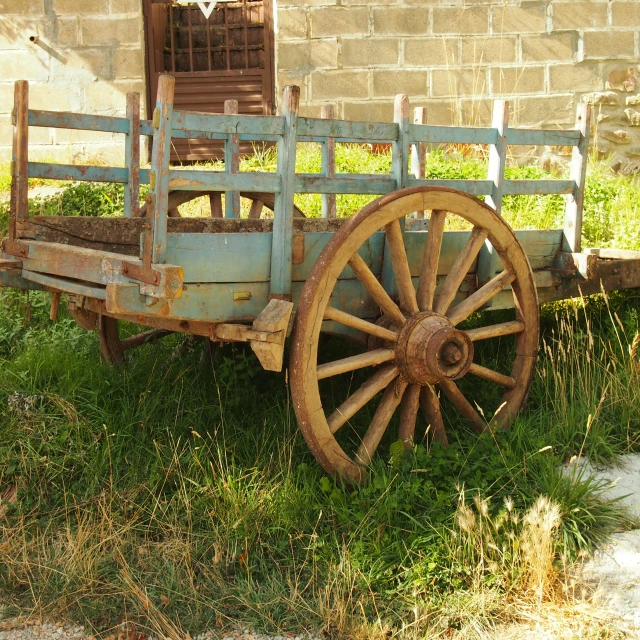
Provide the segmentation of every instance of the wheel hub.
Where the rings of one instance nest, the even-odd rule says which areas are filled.
[[[409,318],[401,331],[396,346],[396,361],[403,375],[412,382],[423,385],[428,384],[435,384],[446,378],[454,380],[460,378],[466,374],[473,361],[474,350],[473,343],[465,332],[455,328],[446,317],[425,311]]]

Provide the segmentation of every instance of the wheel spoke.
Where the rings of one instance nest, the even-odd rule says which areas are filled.
[[[472,428],[479,433],[484,432],[487,428],[486,424],[475,409],[461,392],[454,382],[446,378],[439,383],[439,386],[448,399],[465,419],[469,421]]]
[[[349,264],[356,274],[358,278],[382,310],[392,321],[397,326],[403,326],[406,320],[400,309],[387,293],[360,255],[356,253],[349,259]]]
[[[347,313],[332,307],[325,308],[324,320],[332,320],[342,324],[380,338],[387,341],[396,342],[398,337],[397,333],[385,328]]]
[[[407,382],[401,381],[396,381],[389,384],[377,409],[368,430],[364,437],[355,457],[356,462],[365,465],[369,464],[396,409],[402,400],[403,394],[407,386]]]
[[[441,412],[440,403],[434,387],[428,385],[421,388],[420,401],[429,426],[429,432],[433,440],[440,442],[444,446],[448,446],[448,441]]]
[[[394,220],[385,227],[385,232],[390,252],[393,269],[399,293],[400,301],[400,307],[404,309],[411,314],[415,314],[419,311],[417,303],[416,293],[412,281],[405,248],[403,236],[399,220]]]
[[[488,236],[488,230],[474,227],[470,237],[462,251],[455,261],[440,290],[434,302],[433,308],[436,313],[445,314],[454,300],[459,288],[470,269],[485,241]]]
[[[327,422],[333,434],[339,429],[380,391],[390,384],[392,380],[398,376],[399,370],[395,365],[387,365],[382,368],[334,411],[327,420]]]
[[[257,199],[253,199],[251,205],[250,210],[248,216],[249,219],[259,219],[264,205],[264,203]]]
[[[404,443],[405,449],[411,449],[413,444],[417,416],[420,405],[420,392],[421,388],[418,384],[413,384],[408,386],[402,398],[399,431],[399,439]]]
[[[505,335],[519,333],[525,330],[525,324],[520,321],[509,321],[506,322],[468,330],[466,332],[469,338],[473,341],[482,340]]]
[[[515,388],[517,382],[515,378],[500,373],[493,370],[474,363],[472,363],[468,371],[468,373],[489,381],[494,382],[506,388],[511,389]]]
[[[148,331],[140,333],[122,340],[121,341],[122,348],[124,351],[129,350],[154,341],[173,333],[172,331],[159,329],[153,329]]]
[[[446,211],[438,210],[434,210],[431,214],[428,230],[427,238],[425,244],[420,276],[417,296],[418,306],[421,311],[431,311],[432,309],[437,280],[437,274],[446,217]]]
[[[377,349],[372,351],[338,360],[318,366],[317,371],[317,376],[318,380],[363,368],[369,366],[374,366],[395,359],[395,351],[390,349]]]
[[[515,272],[509,270],[505,270],[487,283],[446,314],[451,323],[455,326],[471,315],[475,311],[479,309],[508,285],[512,283],[516,278]]]

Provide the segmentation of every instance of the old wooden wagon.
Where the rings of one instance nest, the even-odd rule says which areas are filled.
[[[508,128],[508,104],[497,101],[491,128],[446,127],[425,125],[423,111],[411,122],[407,97],[396,98],[395,123],[354,122],[298,116],[298,88],[286,87],[279,116],[239,116],[229,103],[226,114],[212,115],[173,110],[173,77],[162,75],[152,121],[140,121],[138,95],[128,95],[127,118],[29,110],[27,82],[17,82],[15,91],[12,201],[9,236],[4,240],[0,263],[0,285],[51,291],[54,306],[65,293],[70,313],[84,328],[97,330],[105,359],[117,364],[126,350],[169,332],[196,334],[217,341],[248,341],[265,369],[281,370],[286,337],[291,333],[290,387],[298,421],[310,449],[326,471],[354,481],[360,479],[391,423],[406,446],[411,446],[418,420],[434,439],[447,442],[440,403],[447,402],[479,432],[491,425],[507,426],[526,399],[538,353],[539,303],[608,289],[640,286],[640,253],[605,250],[580,252],[582,205],[589,134],[589,109],[581,104],[572,130],[529,130]],[[124,183],[126,196],[122,218],[28,217],[28,181],[29,177]],[[120,133],[125,137],[125,167],[79,166],[28,161],[28,127],[56,127]],[[574,148],[570,176],[567,180],[506,180],[503,176],[508,145],[548,145]],[[488,145],[488,176],[482,180],[424,180],[425,145],[443,143]],[[566,219],[564,229],[513,231],[500,216],[503,194],[566,194]],[[393,157],[391,174],[335,174],[335,143],[391,144]],[[169,166],[171,140],[221,140],[225,149],[224,171]],[[277,147],[277,172],[239,172],[239,144],[256,141]],[[492,369],[474,360],[474,343],[490,339],[513,340],[509,360]],[[497,406],[480,411],[470,395],[461,391],[463,376],[493,383],[501,390]],[[327,362],[318,346],[323,331],[348,337],[361,344],[359,353]],[[321,144],[323,163],[320,174],[296,174],[296,144],[307,142]],[[335,194],[384,194],[350,218],[335,218]],[[211,195],[211,217],[180,218],[176,206],[203,193]],[[307,219],[293,204],[295,193],[323,194],[323,218]],[[140,168],[140,136],[153,137],[151,168]],[[121,320],[153,328],[122,340],[117,326]],[[333,386],[330,399],[320,393],[323,381],[346,375],[345,384]],[[496,321],[493,313],[475,314],[488,309],[515,309],[512,319]],[[350,376],[371,370],[357,389],[350,389]],[[139,207],[140,182],[151,186],[145,207]],[[248,217],[240,218],[240,196],[252,200]],[[360,431],[352,426],[356,414],[370,416]]]

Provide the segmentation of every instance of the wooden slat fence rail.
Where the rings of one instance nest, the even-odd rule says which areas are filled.
[[[566,251],[579,252],[590,113],[587,105],[580,105],[573,130],[513,129],[508,126],[508,102],[496,101],[491,128],[429,126],[425,109],[417,110],[411,122],[408,97],[397,96],[393,123],[349,122],[334,119],[332,108],[324,107],[321,118],[298,117],[297,89],[287,87],[280,116],[239,116],[230,100],[222,116],[173,110],[173,78],[162,75],[153,120],[140,120],[139,95],[127,95],[127,117],[114,117],[28,109],[28,83],[17,82],[14,115],[13,183],[16,193],[11,218],[9,243],[16,255],[23,250],[16,240],[16,219],[27,217],[26,188],[28,177],[63,180],[125,183],[124,217],[138,216],[140,184],[150,184],[153,201],[152,231],[153,263],[163,263],[167,244],[167,203],[169,190],[210,191],[213,216],[222,216],[221,192],[226,193],[224,212],[227,219],[240,217],[239,192],[274,193],[274,225],[272,247],[271,295],[287,298],[291,291],[292,212],[294,193],[322,193],[322,217],[336,217],[336,194],[384,194],[396,189],[420,185],[443,186],[486,197],[499,214],[503,195],[566,194],[567,198],[564,241]],[[53,164],[28,161],[28,126],[89,130],[125,135],[125,159],[123,167]],[[572,146],[573,154],[570,179],[506,180],[504,174],[508,147],[518,145]],[[489,146],[488,178],[479,180],[425,179],[425,151],[440,144]],[[389,174],[341,174],[336,171],[335,144],[391,144],[393,165]],[[224,171],[172,168],[169,164],[171,138],[222,140],[226,146]],[[239,143],[248,141],[277,143],[277,173],[239,171]],[[296,142],[321,144],[322,166],[319,174],[295,174]],[[140,136],[153,136],[153,155],[150,169],[140,168]],[[495,271],[495,259],[489,246],[480,254],[480,278],[488,280]],[[261,206],[255,206],[249,216],[256,217]]]

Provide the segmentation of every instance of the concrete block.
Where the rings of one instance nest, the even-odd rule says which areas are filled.
[[[369,72],[363,71],[317,71],[312,73],[310,78],[311,94],[312,101],[319,101],[337,99],[353,98],[366,99],[369,95]]]
[[[283,42],[278,45],[278,65],[280,69],[284,70],[288,69],[309,72],[317,68],[328,68],[335,69],[338,65],[338,45],[336,40],[332,39],[301,42]]]
[[[487,127],[491,125],[492,120],[493,100],[485,98],[475,98],[465,98],[458,100],[452,105],[453,117],[454,119],[452,124],[456,126],[464,126]]]
[[[34,49],[32,50],[22,50],[0,51],[0,66],[3,81],[27,80],[34,82],[44,82],[48,80],[50,63],[47,55],[40,49]]]
[[[490,72],[491,76],[491,94],[497,96],[509,96],[513,94],[534,93],[539,93],[544,92],[545,86],[545,69],[541,66],[535,67],[526,66],[522,67],[506,67],[492,68]]]
[[[103,16],[109,12],[109,0],[54,0],[53,5],[54,12],[58,15],[70,14],[73,15],[96,15]]]
[[[142,40],[142,25],[140,16],[125,18],[115,18],[108,16],[107,17],[95,18],[91,17],[81,18],[81,25],[82,43],[89,46],[113,44],[141,44]]]
[[[617,106],[619,103],[618,95],[612,91],[607,91],[603,92],[596,92],[584,95],[582,98],[582,102],[593,105]]]
[[[467,96],[472,95],[480,97],[488,93],[487,71],[483,68],[474,68],[472,69],[440,70],[436,69],[431,71],[431,93],[432,97],[443,97],[447,96],[454,97]]]
[[[111,14],[128,13],[132,13],[141,14],[143,9],[142,8],[142,0],[110,0],[109,10]]]
[[[290,85],[294,85],[300,87],[300,101],[302,102],[308,100],[308,90],[309,74],[303,71],[295,70],[283,70],[278,73],[277,95],[275,99],[279,99],[285,86]]]
[[[492,7],[492,33],[499,34],[514,33],[519,34],[528,32],[543,33],[546,31],[546,7],[544,2],[523,2],[521,6],[517,6],[510,4],[504,4]]]
[[[79,27],[78,18],[75,16],[68,16],[62,17],[60,16],[56,18],[56,44],[67,47],[77,47],[79,40]]]
[[[563,33],[541,36],[524,36],[522,39],[522,59],[524,63],[544,61],[572,61],[576,55],[577,49],[577,34],[573,33]]]
[[[65,63],[52,59],[49,83],[56,86],[75,87],[79,84],[85,85],[100,80],[110,81],[114,79],[112,59],[112,52],[110,47],[97,47],[73,49],[69,52]]]
[[[611,2],[612,24],[615,27],[622,27],[626,28],[633,27],[638,27],[640,24],[640,4],[636,0],[631,1],[617,1]]]
[[[291,39],[299,39],[308,37],[307,14],[306,9],[298,7],[299,8],[288,8],[278,9],[277,20],[277,29],[276,40]]]
[[[551,65],[549,69],[550,77],[550,92],[587,91],[595,91],[603,89],[603,78],[599,66],[595,65],[586,66],[581,64],[574,65]]]
[[[503,63],[516,62],[516,37],[496,37],[484,38],[462,38],[462,64],[472,64]]]
[[[126,49],[118,48],[114,51],[113,58],[113,74],[116,79],[138,79],[144,77],[145,61],[144,53],[141,48],[131,49]]]
[[[485,34],[489,32],[489,10],[487,6],[467,6],[463,8],[451,7],[435,7],[433,10],[433,34]]]
[[[399,56],[399,41],[395,38],[350,38],[342,40],[342,63],[343,67],[373,67],[383,65],[394,65],[398,64]]]
[[[585,32],[583,38],[584,54],[584,59],[634,59],[634,31],[603,31],[601,32]]]
[[[553,19],[553,30],[569,30],[603,28],[607,26],[607,3],[591,2],[583,2],[556,2],[552,3]]]
[[[459,62],[458,46],[459,38],[437,37],[404,39],[404,59],[405,65],[412,66],[428,67],[433,66],[456,66]]]
[[[31,16],[44,15],[44,0],[0,0],[0,15],[16,14],[22,16],[27,15]]]
[[[415,35],[427,35],[429,27],[429,13],[427,8],[421,7],[374,7],[372,11],[373,21],[373,31],[374,35],[396,35],[400,36]]]
[[[563,95],[561,96],[521,97],[516,99],[516,108],[517,120],[521,125],[534,126],[542,126],[552,124],[573,124],[575,120],[575,107],[573,95]]]
[[[428,70],[417,71],[401,70],[377,71],[375,69],[372,73],[373,77],[373,94],[374,98],[391,97],[402,93],[410,96],[424,96],[428,95]]]
[[[144,96],[144,83],[141,81],[107,82],[97,82],[86,87],[85,92],[86,103],[85,107],[88,112],[111,115],[124,115],[126,112],[126,93],[135,91]]]
[[[343,108],[343,119],[351,121],[393,122],[394,105],[392,100],[379,102],[368,101],[364,102],[345,102]]]
[[[365,35],[369,35],[369,11],[367,7],[354,7],[350,8],[342,7],[318,7],[311,8],[309,16],[310,29],[312,38],[321,38],[356,34]]]

